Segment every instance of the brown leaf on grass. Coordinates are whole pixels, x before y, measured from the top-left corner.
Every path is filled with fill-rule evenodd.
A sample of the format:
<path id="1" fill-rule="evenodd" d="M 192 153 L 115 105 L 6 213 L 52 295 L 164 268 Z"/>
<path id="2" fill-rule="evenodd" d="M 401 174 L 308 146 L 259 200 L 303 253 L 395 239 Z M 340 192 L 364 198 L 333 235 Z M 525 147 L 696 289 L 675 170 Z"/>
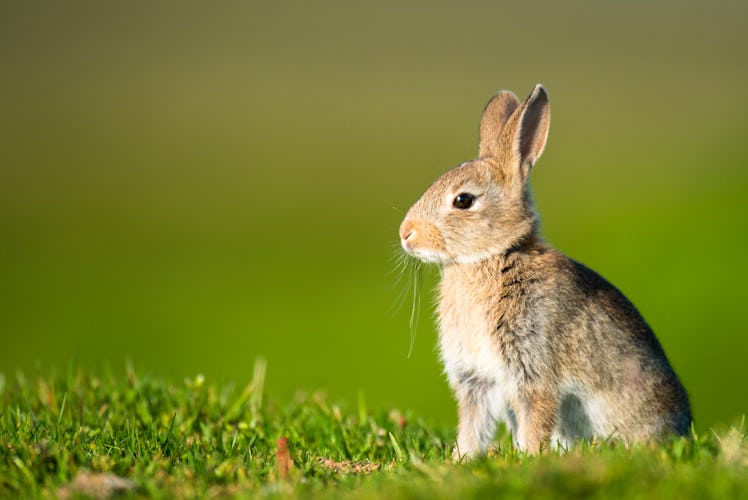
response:
<path id="1" fill-rule="evenodd" d="M 115 495 L 125 494 L 133 491 L 136 486 L 133 481 L 108 473 L 99 473 L 81 472 L 76 475 L 72 482 L 62 487 L 58 491 L 58 497 L 62 499 L 67 499 L 79 496 L 84 496 L 99 499 L 104 499 L 109 498 Z"/>
<path id="2" fill-rule="evenodd" d="M 278 442 L 276 452 L 276 463 L 278 475 L 278 478 L 285 481 L 289 479 L 290 474 L 294 466 L 294 464 L 288 449 L 287 439 L 285 437 L 281 437 Z"/>
<path id="3" fill-rule="evenodd" d="M 396 409 L 391 409 L 389 413 L 389 420 L 395 423 L 402 429 L 407 425 L 407 420 L 400 410 Z"/>
<path id="4" fill-rule="evenodd" d="M 338 461 L 321 457 L 317 459 L 318 463 L 327 469 L 336 472 L 359 474 L 369 474 L 381 468 L 381 464 L 368 462 Z"/>

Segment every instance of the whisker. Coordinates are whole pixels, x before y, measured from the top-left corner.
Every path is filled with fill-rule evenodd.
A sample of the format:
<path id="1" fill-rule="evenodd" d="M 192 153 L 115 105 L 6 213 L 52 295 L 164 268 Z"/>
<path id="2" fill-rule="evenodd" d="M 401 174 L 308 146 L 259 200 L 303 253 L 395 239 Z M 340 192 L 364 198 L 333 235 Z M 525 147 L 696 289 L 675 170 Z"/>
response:
<path id="1" fill-rule="evenodd" d="M 410 343 L 407 357 L 410 358 L 412 354 L 414 346 L 420 314 L 421 304 L 422 270 L 422 263 L 418 260 L 412 268 L 411 275 L 413 282 L 413 300 L 409 324 L 410 328 Z"/>
<path id="2" fill-rule="evenodd" d="M 392 305 L 389 307 L 387 312 L 391 319 L 399 313 L 402 309 L 409 294 L 410 290 L 410 282 L 406 286 L 402 287 L 393 301 Z"/>
<path id="3" fill-rule="evenodd" d="M 411 258 L 403 251 L 399 243 L 393 245 L 393 253 L 390 259 L 393 264 L 393 272 L 394 272 L 400 275 L 404 273 Z"/>
<path id="4" fill-rule="evenodd" d="M 411 285 L 411 281 L 405 272 L 409 270 L 409 266 L 413 260 L 398 247 L 398 251 L 394 254 L 392 259 L 396 262 L 393 271 L 396 275 L 395 283 L 393 288 L 401 288 L 388 310 L 388 314 L 392 318 L 401 310 L 410 291 Z M 403 287 L 403 280 L 406 281 Z"/>
<path id="5" fill-rule="evenodd" d="M 398 274 L 402 275 L 407 268 L 410 259 L 409 259 L 405 253 L 401 251 L 396 251 L 397 260 L 395 270 Z"/>
<path id="6" fill-rule="evenodd" d="M 424 263 L 404 252 L 398 242 L 394 247 L 394 251 L 391 258 L 393 265 L 392 273 L 396 274 L 394 287 L 400 289 L 388 311 L 388 313 L 392 319 L 401 310 L 409 296 L 412 302 L 409 320 L 409 329 L 410 337 L 407 358 L 411 357 L 414 347 L 421 311 L 423 279 L 423 269 Z"/>

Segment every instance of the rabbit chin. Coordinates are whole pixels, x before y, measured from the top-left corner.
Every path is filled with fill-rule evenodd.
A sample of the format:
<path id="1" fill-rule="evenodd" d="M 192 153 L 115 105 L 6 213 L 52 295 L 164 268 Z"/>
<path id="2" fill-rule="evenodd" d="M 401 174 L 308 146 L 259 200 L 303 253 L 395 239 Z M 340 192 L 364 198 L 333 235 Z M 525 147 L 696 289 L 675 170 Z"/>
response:
<path id="1" fill-rule="evenodd" d="M 486 252 L 474 254 L 452 256 L 442 252 L 420 248 L 408 248 L 403 244 L 404 250 L 410 255 L 424 262 L 444 265 L 453 264 L 466 264 L 464 265 L 474 264 L 494 256 L 496 252 Z"/>
<path id="2" fill-rule="evenodd" d="M 430 263 L 443 264 L 451 260 L 448 256 L 444 255 L 443 253 L 421 248 L 416 248 L 408 247 L 403 241 L 402 245 L 403 249 L 410 255 L 424 262 Z"/>

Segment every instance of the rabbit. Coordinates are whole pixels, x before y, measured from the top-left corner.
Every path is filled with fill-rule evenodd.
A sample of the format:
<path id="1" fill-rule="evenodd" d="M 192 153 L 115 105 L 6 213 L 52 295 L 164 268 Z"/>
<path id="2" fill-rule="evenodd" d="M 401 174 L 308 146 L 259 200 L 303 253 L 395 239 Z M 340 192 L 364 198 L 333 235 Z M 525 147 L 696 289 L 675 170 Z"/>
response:
<path id="1" fill-rule="evenodd" d="M 459 421 L 454 460 L 484 454 L 492 441 L 497 421 L 502 420 L 511 434 L 514 448 L 533 455 L 549 447 L 567 449 L 579 439 L 619 439 L 628 444 L 660 438 L 666 434 L 687 435 L 692 422 L 688 396 L 652 330 L 629 300 L 621 292 L 595 272 L 549 246 L 541 239 L 528 185 L 529 173 L 545 148 L 550 122 L 549 97 L 539 83 L 522 103 L 511 91 L 501 91 L 487 103 L 480 122 L 478 158 L 453 168 L 440 176 L 408 211 L 399 229 L 402 249 L 415 258 L 440 265 L 437 308 L 440 352 L 447 380 L 457 399 Z"/>

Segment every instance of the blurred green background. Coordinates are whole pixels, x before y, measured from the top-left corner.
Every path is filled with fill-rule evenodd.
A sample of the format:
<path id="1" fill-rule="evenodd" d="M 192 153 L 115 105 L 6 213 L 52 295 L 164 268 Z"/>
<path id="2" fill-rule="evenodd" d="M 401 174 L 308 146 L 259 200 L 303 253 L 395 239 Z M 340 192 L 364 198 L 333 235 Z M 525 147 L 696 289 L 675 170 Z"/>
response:
<path id="1" fill-rule="evenodd" d="M 139 368 L 176 380 L 199 373 L 218 381 L 249 382 L 255 357 L 268 359 L 268 392 L 280 400 L 299 390 L 326 389 L 332 397 L 354 401 L 361 389 L 371 405 L 392 404 L 415 410 L 435 422 L 454 423 L 456 411 L 436 354 L 431 298 L 436 272 L 427 272 L 422 315 L 412 356 L 408 359 L 410 302 L 393 314 L 389 311 L 402 287 L 394 271 L 398 226 L 405 211 L 443 170 L 476 156 L 479 112 L 494 92 L 507 87 L 523 97 L 540 81 L 550 93 L 553 118 L 548 146 L 531 178 L 546 237 L 557 247 L 603 274 L 631 298 L 654 328 L 691 395 L 698 429 L 733 420 L 748 409 L 746 225 L 748 186 L 748 8 L 745 2 L 396 2 L 321 2 L 1 2 L 0 18 L 0 372 L 36 374 L 76 365 L 122 371 L 128 358 Z"/>

